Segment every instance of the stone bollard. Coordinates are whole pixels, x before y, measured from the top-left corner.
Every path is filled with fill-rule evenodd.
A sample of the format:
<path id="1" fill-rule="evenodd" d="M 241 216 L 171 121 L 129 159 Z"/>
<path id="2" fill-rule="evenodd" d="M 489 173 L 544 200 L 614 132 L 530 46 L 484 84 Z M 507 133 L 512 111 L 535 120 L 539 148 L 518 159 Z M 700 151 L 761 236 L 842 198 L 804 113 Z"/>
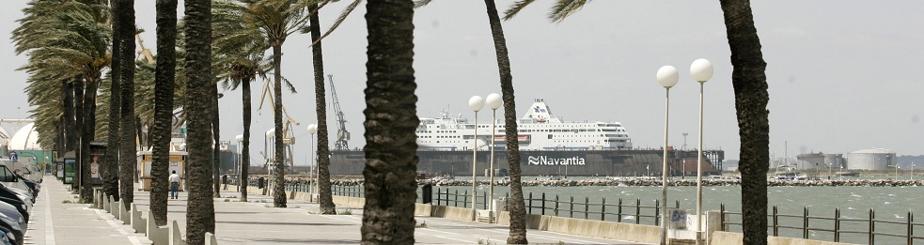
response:
<path id="1" fill-rule="evenodd" d="M 110 208 L 109 212 L 117 219 L 120 219 L 118 210 L 119 204 L 119 202 L 115 201 L 111 201 L 110 204 Z"/>
<path id="2" fill-rule="evenodd" d="M 142 212 L 137 209 L 137 205 L 133 203 L 132 205 L 131 203 L 130 217 L 131 225 L 135 232 L 136 233 L 143 233 L 146 231 L 146 227 L 147 223 L 145 221 L 142 217 Z"/>
<path id="3" fill-rule="evenodd" d="M 205 235 L 205 245 L 218 245 L 217 239 L 216 239 L 215 235 L 209 232 L 206 232 Z"/>
<path id="4" fill-rule="evenodd" d="M 179 229 L 178 224 L 175 220 L 173 220 L 170 225 L 168 231 L 169 241 L 169 245 L 186 245 L 186 242 L 184 241 Z"/>
<path id="5" fill-rule="evenodd" d="M 169 245 L 168 234 L 168 227 L 166 226 L 161 227 L 156 225 L 152 215 L 150 212 L 146 212 L 148 219 L 146 219 L 146 229 L 145 233 L 149 240 L 153 241 L 153 245 Z"/>
<path id="6" fill-rule="evenodd" d="M 707 211 L 706 213 L 705 234 L 705 238 L 706 244 L 711 244 L 712 234 L 717 231 L 722 231 L 721 216 L 720 211 L 711 210 L 713 211 Z"/>
<path id="7" fill-rule="evenodd" d="M 109 200 L 108 195 L 107 197 L 104 201 L 103 199 L 102 208 L 102 209 L 107 212 L 111 213 L 111 202 Z"/>
<path id="8" fill-rule="evenodd" d="M 131 221 L 130 213 L 126 209 L 123 203 L 125 199 L 121 199 L 117 205 L 118 205 L 119 219 L 124 223 L 122 224 L 126 224 L 130 225 Z"/>

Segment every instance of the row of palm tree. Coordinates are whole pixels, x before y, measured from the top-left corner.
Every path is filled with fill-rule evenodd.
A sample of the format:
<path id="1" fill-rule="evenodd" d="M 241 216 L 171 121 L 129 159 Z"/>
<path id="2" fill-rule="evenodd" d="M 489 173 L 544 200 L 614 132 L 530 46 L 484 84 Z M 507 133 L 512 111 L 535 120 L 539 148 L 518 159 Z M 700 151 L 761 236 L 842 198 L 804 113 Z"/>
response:
<path id="1" fill-rule="evenodd" d="M 189 210 L 187 214 L 187 238 L 190 244 L 203 244 L 204 232 L 215 232 L 213 197 L 218 194 L 216 157 L 218 84 L 230 89 L 241 88 L 243 94 L 244 158 L 242 180 L 246 181 L 249 162 L 250 108 L 250 82 L 272 76 L 272 100 L 275 132 L 274 181 L 284 183 L 285 173 L 284 133 L 288 130 L 283 121 L 282 86 L 294 87 L 282 76 L 282 47 L 289 36 L 299 32 L 310 33 L 319 129 L 318 146 L 322 212 L 335 213 L 330 196 L 322 42 L 362 1 L 354 0 L 323 36 L 317 14 L 332 0 L 186 0 L 184 18 L 179 33 L 176 15 L 177 0 L 157 0 L 157 56 L 152 79 L 135 79 L 147 66 L 135 63 L 135 34 L 133 0 L 33 0 L 25 10 L 26 16 L 14 33 L 17 52 L 29 54 L 29 63 L 22 68 L 30 74 L 27 90 L 40 136 L 40 144 L 63 151 L 76 150 L 80 157 L 80 165 L 88 170 L 88 144 L 97 135 L 105 135 L 110 145 L 104 168 L 105 192 L 131 203 L 136 140 L 142 134 L 138 122 L 148 122 L 154 155 L 153 173 L 152 212 L 158 225 L 166 223 L 166 176 L 170 135 L 175 126 L 174 120 L 185 120 L 187 127 Z M 410 243 L 414 241 L 413 203 L 416 198 L 416 129 L 418 125 L 413 64 L 413 7 L 426 5 L 430 0 L 379 0 L 366 2 L 367 39 L 366 138 L 365 190 L 367 194 L 362 228 L 363 242 L 370 244 Z M 765 220 L 761 218 L 766 212 L 767 131 L 767 87 L 760 47 L 748 1 L 722 0 L 734 68 L 733 76 L 742 146 L 743 201 L 745 241 L 749 244 L 766 244 Z M 517 128 L 511 68 L 501 20 L 493 0 L 484 0 L 494 43 L 505 110 L 505 126 L 509 129 Z M 508 244 L 527 244 L 516 131 L 506 130 L 508 162 L 511 173 L 511 222 Z M 589 1 L 557 0 L 548 17 L 553 21 L 561 21 L 583 7 Z M 510 19 L 534 1 L 520 0 L 505 12 L 504 19 Z M 274 192 L 274 207 L 286 207 L 284 185 L 279 184 Z M 154 94 L 151 100 L 138 100 L 138 86 L 153 85 Z M 80 173 L 81 198 L 89 197 L 89 190 L 81 182 L 90 179 L 85 171 Z M 139 116 L 138 103 L 152 112 L 146 121 Z M 107 110 L 108 121 L 97 127 L 97 114 Z M 108 103 L 100 103 L 97 92 L 108 92 Z M 183 118 L 176 118 L 174 112 L 180 106 L 183 110 Z M 242 188 L 241 199 L 247 201 L 246 188 Z M 109 82 L 109 87 L 99 89 L 104 80 Z M 109 71 L 108 79 L 101 78 L 107 67 Z"/>

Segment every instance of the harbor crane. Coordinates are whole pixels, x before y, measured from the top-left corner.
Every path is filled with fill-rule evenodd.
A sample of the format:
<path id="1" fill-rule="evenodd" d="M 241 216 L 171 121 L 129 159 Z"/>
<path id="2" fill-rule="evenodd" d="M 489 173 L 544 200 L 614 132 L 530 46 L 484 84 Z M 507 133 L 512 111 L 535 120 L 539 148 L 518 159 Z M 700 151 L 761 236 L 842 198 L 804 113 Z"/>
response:
<path id="1" fill-rule="evenodd" d="M 342 111 L 338 96 L 334 85 L 333 76 L 328 73 L 328 79 L 330 86 L 332 101 L 332 106 L 336 115 L 338 124 L 337 139 L 335 143 L 335 150 L 348 150 L 349 148 L 348 142 L 350 139 L 350 134 L 346 128 L 346 122 L 343 111 Z"/>

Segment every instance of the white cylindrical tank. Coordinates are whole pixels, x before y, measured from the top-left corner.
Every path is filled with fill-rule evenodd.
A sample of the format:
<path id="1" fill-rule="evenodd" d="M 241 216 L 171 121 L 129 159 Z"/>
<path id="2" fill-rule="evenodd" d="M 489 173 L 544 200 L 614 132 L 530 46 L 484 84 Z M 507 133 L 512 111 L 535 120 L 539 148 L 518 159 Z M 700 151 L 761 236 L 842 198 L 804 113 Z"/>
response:
<path id="1" fill-rule="evenodd" d="M 876 148 L 874 149 L 868 149 L 855 151 L 847 154 L 847 168 L 851 170 L 887 170 L 892 168 L 896 160 L 896 153 L 888 149 Z"/>

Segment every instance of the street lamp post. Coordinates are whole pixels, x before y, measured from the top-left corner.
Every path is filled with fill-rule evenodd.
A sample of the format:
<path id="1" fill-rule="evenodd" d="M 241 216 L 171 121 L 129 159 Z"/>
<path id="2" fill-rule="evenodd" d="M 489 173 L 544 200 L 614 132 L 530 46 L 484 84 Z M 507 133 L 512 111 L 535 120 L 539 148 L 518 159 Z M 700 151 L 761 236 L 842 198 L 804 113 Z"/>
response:
<path id="1" fill-rule="evenodd" d="M 488 106 L 492 109 L 492 119 L 491 138 L 491 142 L 489 172 L 489 181 L 490 185 L 489 192 L 490 199 L 488 201 L 488 208 L 491 215 L 491 219 L 492 220 L 488 221 L 493 223 L 494 197 L 494 193 L 495 159 L 496 137 L 496 110 L 502 106 L 502 99 L 500 95 L 496 93 L 490 93 L 486 98 L 486 102 Z"/>
<path id="2" fill-rule="evenodd" d="M 308 165 L 312 167 L 309 170 L 312 168 L 316 170 L 311 172 L 308 177 L 310 181 L 311 180 L 313 173 L 317 179 L 319 175 L 314 173 L 319 173 L 319 168 L 315 165 L 314 148 L 314 137 L 317 130 L 317 124 L 309 124 L 307 127 L 307 131 L 310 135 L 311 138 L 309 142 L 309 147 L 308 151 L 309 159 L 310 159 Z M 311 198 L 313 198 L 317 190 L 315 189 L 319 189 L 318 182 L 319 180 L 315 179 L 310 187 L 316 187 L 309 190 Z"/>
<path id="3" fill-rule="evenodd" d="M 664 142 L 662 160 L 662 188 L 661 203 L 661 226 L 662 231 L 661 236 L 661 245 L 667 244 L 667 230 L 669 218 L 668 214 L 667 205 L 668 170 L 669 169 L 668 165 L 669 113 L 670 98 L 669 96 L 670 88 L 677 84 L 679 78 L 677 69 L 672 66 L 663 66 L 657 71 L 656 78 L 658 84 L 665 88 L 665 113 L 664 136 Z"/>
<path id="4" fill-rule="evenodd" d="M 246 188 L 247 184 L 247 180 L 242 179 L 243 167 L 243 163 L 242 165 L 243 158 L 242 153 L 243 151 L 242 146 L 242 142 L 245 136 L 241 135 L 237 135 L 236 134 L 235 139 L 238 144 L 237 151 L 238 149 L 237 156 L 237 166 L 234 168 L 238 171 L 236 175 L 237 175 L 239 181 L 240 181 L 237 186 L 238 186 L 238 190 L 236 191 L 240 191 L 240 188 Z"/>
<path id="5" fill-rule="evenodd" d="M 472 182 L 471 205 L 472 212 L 471 216 L 471 220 L 474 221 L 476 217 L 476 205 L 477 193 L 476 195 L 477 187 L 477 183 L 476 179 L 477 167 L 478 131 L 478 112 L 484 107 L 485 103 L 484 99 L 479 96 L 473 96 L 469 99 L 468 104 L 470 108 L 474 113 L 474 135 L 472 141 L 473 146 L 472 171 Z"/>
<path id="6" fill-rule="evenodd" d="M 713 66 L 708 60 L 700 58 L 693 61 L 690 67 L 690 71 L 692 78 L 698 82 L 700 86 L 699 115 L 699 136 L 698 149 L 697 172 L 696 213 L 697 219 L 696 226 L 696 244 L 698 245 L 702 243 L 702 191 L 702 179 L 703 151 L 704 145 L 703 141 L 704 137 L 704 83 L 713 77 Z"/>

